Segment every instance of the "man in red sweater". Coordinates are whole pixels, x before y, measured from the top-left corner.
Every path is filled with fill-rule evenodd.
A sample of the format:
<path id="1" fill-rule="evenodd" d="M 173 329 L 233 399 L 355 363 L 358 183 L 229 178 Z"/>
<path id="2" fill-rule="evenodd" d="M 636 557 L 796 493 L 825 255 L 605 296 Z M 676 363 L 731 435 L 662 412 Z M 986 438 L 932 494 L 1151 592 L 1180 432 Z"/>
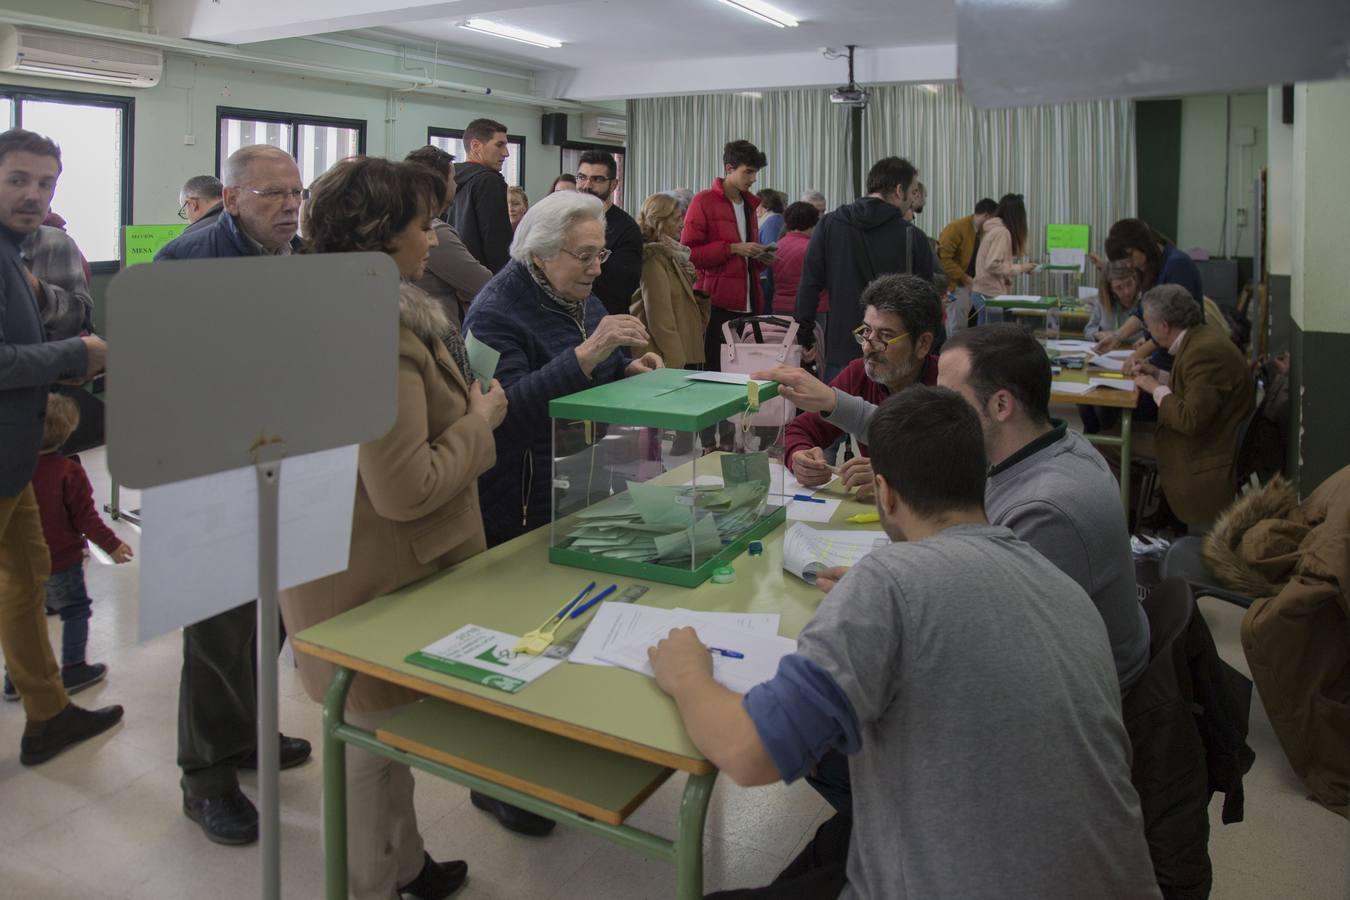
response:
<path id="1" fill-rule="evenodd" d="M 711 316 L 705 331 L 705 368 L 719 370 L 723 324 L 738 317 L 749 315 L 762 306 L 758 274 L 773 260 L 773 251 L 758 242 L 757 208 L 761 202 L 751 191 L 759 170 L 767 165 L 766 157 L 756 146 L 744 139 L 725 144 L 723 155 L 724 177 L 715 179 L 712 187 L 695 195 L 685 216 L 681 242 L 690 248 L 690 258 L 697 271 L 695 290 L 706 292 L 711 297 Z M 711 444 L 712 432 L 710 428 L 703 440 L 705 447 Z"/>
<path id="2" fill-rule="evenodd" d="M 863 322 L 854 336 L 863 349 L 863 357 L 850 362 L 827 387 L 803 372 L 792 371 L 788 391 L 814 390 L 829 395 L 822 412 L 802 412 L 787 427 L 784 440 L 784 458 L 799 483 L 810 488 L 829 482 L 834 475 L 823 450 L 831 446 L 845 433 L 828 420 L 834 409 L 836 393 L 850 394 L 879 405 L 888 397 L 915 383 L 934 385 L 937 379 L 937 356 L 933 350 L 943 322 L 942 299 L 930 280 L 908 275 L 887 275 L 873 281 L 860 297 L 864 308 Z M 872 470 L 866 445 L 858 445 L 862 455 L 845 463 L 839 470 L 840 481 L 848 490 L 857 486 L 859 499 L 872 495 Z M 780 381 L 773 372 L 755 375 Z"/>

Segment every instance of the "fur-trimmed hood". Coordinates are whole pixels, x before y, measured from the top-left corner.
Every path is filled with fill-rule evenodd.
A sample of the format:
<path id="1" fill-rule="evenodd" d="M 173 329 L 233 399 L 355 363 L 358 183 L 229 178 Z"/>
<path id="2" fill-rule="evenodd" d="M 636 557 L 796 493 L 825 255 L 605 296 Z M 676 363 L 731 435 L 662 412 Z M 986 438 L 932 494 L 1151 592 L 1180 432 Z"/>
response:
<path id="1" fill-rule="evenodd" d="M 410 330 L 424 341 L 430 343 L 443 341 L 451 328 L 451 324 L 442 306 L 432 297 L 418 286 L 406 281 L 400 283 L 400 324 Z"/>
<path id="2" fill-rule="evenodd" d="M 1309 529 L 1296 515 L 1298 497 L 1294 485 L 1277 475 L 1261 489 L 1242 496 L 1220 515 L 1204 543 L 1203 556 L 1210 570 L 1224 586 L 1254 598 L 1275 596 L 1292 575 L 1300 546 Z"/>

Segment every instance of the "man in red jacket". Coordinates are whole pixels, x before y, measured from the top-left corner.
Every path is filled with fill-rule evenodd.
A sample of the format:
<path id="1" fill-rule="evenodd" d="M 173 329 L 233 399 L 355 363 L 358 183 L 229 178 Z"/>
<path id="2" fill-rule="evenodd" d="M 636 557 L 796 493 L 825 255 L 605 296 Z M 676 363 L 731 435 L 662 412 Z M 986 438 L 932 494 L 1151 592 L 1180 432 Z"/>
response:
<path id="1" fill-rule="evenodd" d="M 762 305 L 758 274 L 773 260 L 772 251 L 758 242 L 757 209 L 760 199 L 750 192 L 759 171 L 767 165 L 766 155 L 749 141 L 737 140 L 725 145 L 723 155 L 724 177 L 715 179 L 712 187 L 695 195 L 685 216 L 681 242 L 690 248 L 691 260 L 698 272 L 694 289 L 707 293 L 711 299 L 711 316 L 705 331 L 706 369 L 720 369 L 720 347 L 723 342 L 722 325 L 734 318 L 749 315 Z M 704 437 L 705 446 L 711 445 L 711 429 Z"/>
<path id="2" fill-rule="evenodd" d="M 932 386 L 937 380 L 937 355 L 932 352 L 943 321 L 942 299 L 930 279 L 904 275 L 886 275 L 872 282 L 862 295 L 864 322 L 854 334 L 863 351 L 863 357 L 852 361 L 830 382 L 830 399 L 824 413 L 804 412 L 787 425 L 784 440 L 784 458 L 799 483 L 809 487 L 823 485 L 834 477 L 823 452 L 845 433 L 829 421 L 836 392 L 859 397 L 879 406 L 890 396 L 917 382 Z M 859 445 L 862 455 L 845 463 L 839 470 L 840 482 L 847 488 L 859 487 L 859 499 L 872 495 L 872 470 L 866 445 Z M 828 389 L 816 382 L 822 393 Z"/>

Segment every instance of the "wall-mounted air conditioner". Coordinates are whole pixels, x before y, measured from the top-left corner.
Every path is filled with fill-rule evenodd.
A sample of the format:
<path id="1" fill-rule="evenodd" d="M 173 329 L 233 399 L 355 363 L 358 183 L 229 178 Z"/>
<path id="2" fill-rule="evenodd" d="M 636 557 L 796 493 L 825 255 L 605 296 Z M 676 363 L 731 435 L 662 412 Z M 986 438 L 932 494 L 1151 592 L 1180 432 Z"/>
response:
<path id="1" fill-rule="evenodd" d="M 163 53 L 158 49 L 133 46 L 112 41 L 96 40 L 0 24 L 0 70 L 35 76 L 70 79 L 134 87 L 152 87 L 159 83 L 163 70 Z"/>
<path id="2" fill-rule="evenodd" d="M 585 113 L 582 117 L 582 134 L 585 138 L 624 142 L 627 134 L 626 117 L 614 114 L 592 113 Z"/>

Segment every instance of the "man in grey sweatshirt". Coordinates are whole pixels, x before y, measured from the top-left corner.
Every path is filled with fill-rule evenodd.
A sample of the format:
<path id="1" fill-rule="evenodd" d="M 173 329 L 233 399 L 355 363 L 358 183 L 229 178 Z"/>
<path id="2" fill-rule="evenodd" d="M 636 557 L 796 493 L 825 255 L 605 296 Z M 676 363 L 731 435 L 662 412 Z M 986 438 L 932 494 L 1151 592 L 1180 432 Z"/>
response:
<path id="1" fill-rule="evenodd" d="M 1103 458 L 1082 436 L 1049 418 L 1050 362 L 1032 335 L 1017 325 L 992 325 L 960 332 L 947 341 L 939 359 L 938 384 L 960 392 L 980 415 L 990 467 L 985 502 L 990 523 L 1007 527 L 1072 578 L 1089 594 L 1106 624 L 1122 695 L 1148 666 L 1149 625 L 1137 595 L 1128 529 L 1117 483 Z M 832 426 L 863 436 L 877 407 L 861 398 L 830 389 L 799 370 L 777 370 L 759 375 L 786 383 L 785 397 L 800 407 L 817 410 Z"/>

